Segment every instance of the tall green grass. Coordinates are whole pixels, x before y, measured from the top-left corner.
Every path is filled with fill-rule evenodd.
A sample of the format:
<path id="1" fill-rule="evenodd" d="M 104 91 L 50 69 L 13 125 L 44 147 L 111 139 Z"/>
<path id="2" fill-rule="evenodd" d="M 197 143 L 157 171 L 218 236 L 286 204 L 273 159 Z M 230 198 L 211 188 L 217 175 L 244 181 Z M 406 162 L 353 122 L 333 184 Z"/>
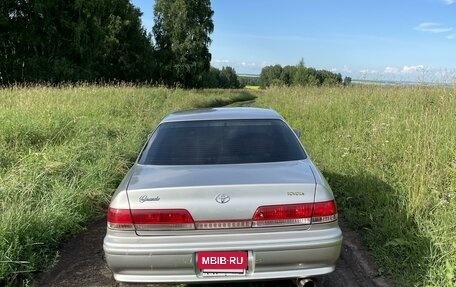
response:
<path id="1" fill-rule="evenodd" d="M 456 89 L 448 87 L 402 87 L 356 86 L 347 88 L 283 88 L 269 89 L 257 99 L 257 105 L 276 109 L 295 127 L 302 131 L 302 139 L 308 151 L 327 177 L 333 189 L 342 212 L 354 228 L 358 230 L 380 264 L 379 274 L 392 274 L 399 286 L 456 286 Z"/>
<path id="2" fill-rule="evenodd" d="M 194 91 L 172 90 L 159 88 L 111 87 L 78 87 L 48 88 L 44 87 L 0 89 L 0 285 L 29 285 L 35 272 L 43 271 L 56 259 L 58 246 L 64 239 L 81 230 L 88 220 L 103 213 L 113 191 L 136 157 L 148 134 L 164 115 L 172 111 L 194 107 L 216 106 L 242 100 L 250 100 L 255 97 L 244 91 L 226 91 L 216 90 Z"/>

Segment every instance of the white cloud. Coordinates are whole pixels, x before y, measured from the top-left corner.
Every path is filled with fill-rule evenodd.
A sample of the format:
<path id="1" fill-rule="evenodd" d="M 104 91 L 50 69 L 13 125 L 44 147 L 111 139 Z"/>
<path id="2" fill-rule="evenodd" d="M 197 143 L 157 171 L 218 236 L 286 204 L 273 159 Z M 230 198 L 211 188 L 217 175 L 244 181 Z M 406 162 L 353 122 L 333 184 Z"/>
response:
<path id="1" fill-rule="evenodd" d="M 254 62 L 247 62 L 243 61 L 239 64 L 244 67 L 259 67 L 262 66 L 258 63 Z"/>
<path id="2" fill-rule="evenodd" d="M 441 69 L 436 71 L 435 71 L 434 75 L 439 78 L 444 78 L 451 77 L 455 75 L 454 72 L 448 69 Z"/>
<path id="3" fill-rule="evenodd" d="M 358 72 L 361 74 L 378 74 L 379 72 L 377 70 L 363 69 Z"/>
<path id="4" fill-rule="evenodd" d="M 233 68 L 239 73 L 244 74 L 242 73 L 253 74 L 259 74 L 261 70 L 262 67 L 267 65 L 266 61 L 262 63 L 260 62 L 251 62 L 244 60 L 239 60 L 241 61 L 236 60 L 220 59 L 214 59 L 211 61 L 211 65 L 216 68 L 221 69 L 221 68 L 229 66 Z"/>
<path id="5" fill-rule="evenodd" d="M 415 29 L 416 30 L 423 32 L 438 33 L 443 33 L 450 32 L 454 30 L 452 27 L 445 26 L 440 23 L 430 22 L 423 22 L 416 26 Z"/>
<path id="6" fill-rule="evenodd" d="M 334 73 L 337 73 L 338 69 L 336 68 L 331 68 L 330 71 Z"/>
<path id="7" fill-rule="evenodd" d="M 213 62 L 216 63 L 226 63 L 224 64 L 229 63 L 230 63 L 230 61 L 225 59 L 222 60 L 218 59 L 214 59 Z"/>
<path id="8" fill-rule="evenodd" d="M 440 82 L 455 83 L 456 79 L 456 70 L 452 69 L 442 69 L 435 71 L 434 75 L 436 79 L 438 79 Z"/>
<path id="9" fill-rule="evenodd" d="M 384 73 L 389 74 L 397 74 L 399 71 L 399 69 L 395 67 L 393 67 L 387 66 L 386 68 L 385 66 Z"/>
<path id="10" fill-rule="evenodd" d="M 351 73 L 353 71 L 346 65 L 344 65 L 343 68 L 343 72 L 347 73 Z"/>
<path id="11" fill-rule="evenodd" d="M 377 80 L 384 81 L 382 80 L 401 81 L 407 81 L 421 83 L 421 82 L 436 83 L 443 83 L 452 84 L 456 83 L 456 69 L 442 68 L 444 69 L 433 69 L 424 65 L 406 65 L 401 67 L 387 66 L 384 70 L 380 71 L 372 69 L 365 69 L 359 70 L 357 75 L 360 79 L 367 80 Z"/>
<path id="12" fill-rule="evenodd" d="M 442 0 L 444 3 L 448 5 L 453 5 L 451 4 L 455 3 L 455 0 Z"/>
<path id="13" fill-rule="evenodd" d="M 421 71 L 425 68 L 424 65 L 417 65 L 413 66 L 404 66 L 401 71 L 401 73 L 413 73 Z"/>
<path id="14" fill-rule="evenodd" d="M 383 73 L 388 74 L 411 74 L 419 72 L 422 72 L 425 68 L 425 66 L 420 64 L 421 65 L 414 65 L 408 66 L 406 65 L 401 68 L 386 66 L 383 72 Z"/>

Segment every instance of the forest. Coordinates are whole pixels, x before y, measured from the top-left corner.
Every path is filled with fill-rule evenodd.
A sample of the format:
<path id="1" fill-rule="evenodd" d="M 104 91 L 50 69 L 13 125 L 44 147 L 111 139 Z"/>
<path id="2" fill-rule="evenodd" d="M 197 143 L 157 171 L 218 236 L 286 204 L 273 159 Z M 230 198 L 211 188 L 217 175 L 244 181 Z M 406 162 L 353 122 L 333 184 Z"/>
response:
<path id="1" fill-rule="evenodd" d="M 51 85 L 81 82 L 103 84 L 126 82 L 130 83 L 188 88 L 240 88 L 250 83 L 244 79 L 241 84 L 234 68 L 229 66 L 219 69 L 210 66 L 211 56 L 209 49 L 211 41 L 210 35 L 214 29 L 212 17 L 214 13 L 209 0 L 186 1 L 182 0 L 170 1 L 159 0 L 154 3 L 154 24 L 152 32 L 148 32 L 141 23 L 142 12 L 128 0 L 84 0 L 68 1 L 46 0 L 3 0 L 0 5 L 0 85 L 5 86 L 16 84 L 42 84 Z M 318 71 L 312 68 L 306 68 L 302 62 L 296 66 L 263 66 L 259 83 L 263 87 L 274 85 L 337 85 L 342 83 L 342 77 L 328 71 Z"/>

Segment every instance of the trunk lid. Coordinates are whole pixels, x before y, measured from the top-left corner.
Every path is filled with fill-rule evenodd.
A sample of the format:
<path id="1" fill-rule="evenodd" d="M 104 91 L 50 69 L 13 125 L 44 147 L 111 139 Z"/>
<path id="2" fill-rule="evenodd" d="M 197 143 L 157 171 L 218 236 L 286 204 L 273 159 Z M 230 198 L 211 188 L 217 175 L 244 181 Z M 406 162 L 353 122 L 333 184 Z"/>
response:
<path id="1" fill-rule="evenodd" d="M 251 220 L 258 207 L 268 205 L 307 203 L 313 203 L 315 198 L 315 179 L 308 160 L 266 163 L 219 165 L 177 166 L 135 165 L 127 190 L 129 202 L 131 209 L 182 209 L 188 211 L 195 222 L 206 222 L 238 220 L 238 221 Z"/>

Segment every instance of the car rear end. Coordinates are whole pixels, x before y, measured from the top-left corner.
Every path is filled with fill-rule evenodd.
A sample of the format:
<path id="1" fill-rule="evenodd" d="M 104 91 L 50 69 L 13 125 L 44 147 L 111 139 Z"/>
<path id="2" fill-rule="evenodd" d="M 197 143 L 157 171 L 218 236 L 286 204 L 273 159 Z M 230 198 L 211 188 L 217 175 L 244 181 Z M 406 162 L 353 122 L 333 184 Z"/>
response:
<path id="1" fill-rule="evenodd" d="M 169 122 L 158 128 L 149 141 L 138 160 L 126 176 L 114 195 L 108 211 L 108 226 L 104 244 L 106 260 L 116 280 L 124 282 L 206 282 L 240 280 L 254 280 L 310 277 L 332 272 L 340 252 L 342 236 L 337 220 L 337 209 L 331 190 L 311 160 L 306 156 L 295 135 L 281 118 L 268 119 L 213 119 Z"/>

